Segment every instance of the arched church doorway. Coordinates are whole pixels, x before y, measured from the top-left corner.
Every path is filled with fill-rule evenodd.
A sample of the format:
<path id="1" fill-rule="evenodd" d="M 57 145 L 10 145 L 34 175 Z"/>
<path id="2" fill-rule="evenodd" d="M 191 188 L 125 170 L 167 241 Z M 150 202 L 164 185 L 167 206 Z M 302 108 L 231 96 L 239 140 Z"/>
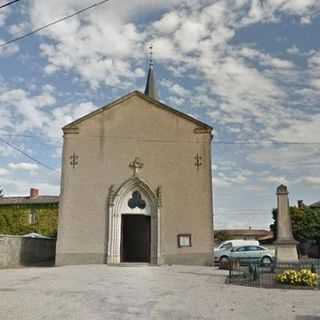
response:
<path id="1" fill-rule="evenodd" d="M 150 254 L 151 246 L 150 248 L 151 233 L 150 216 L 140 215 L 122 214 L 121 247 L 121 262 L 139 262 L 150 263 Z"/>
<path id="2" fill-rule="evenodd" d="M 118 264 L 122 262 L 141 262 L 155 264 L 159 264 L 160 252 L 160 226 L 159 222 L 160 212 L 159 200 L 147 184 L 135 176 L 123 183 L 115 192 L 111 187 L 109 194 L 108 220 L 107 255 L 107 263 L 112 264 Z"/>

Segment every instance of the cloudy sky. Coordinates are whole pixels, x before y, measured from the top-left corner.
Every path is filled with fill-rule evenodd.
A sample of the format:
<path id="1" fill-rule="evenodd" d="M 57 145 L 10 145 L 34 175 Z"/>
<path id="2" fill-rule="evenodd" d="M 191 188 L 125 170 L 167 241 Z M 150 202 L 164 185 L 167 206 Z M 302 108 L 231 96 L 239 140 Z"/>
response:
<path id="1" fill-rule="evenodd" d="M 270 211 L 276 204 L 275 189 L 281 182 L 289 185 L 291 204 L 302 198 L 307 204 L 320 200 L 320 105 L 320 39 L 320 0 L 111 0 L 105 4 L 49 28 L 36 35 L 0 48 L 0 182 L 6 195 L 25 195 L 31 186 L 40 188 L 42 194 L 59 194 L 59 188 L 62 135 L 60 128 L 65 124 L 135 89 L 143 90 L 146 76 L 148 46 L 151 40 L 154 46 L 155 65 L 162 101 L 215 127 L 215 140 L 213 152 L 215 220 L 217 227 L 267 227 L 271 221 Z M 0 43 L 4 42 L 92 4 L 99 0 L 21 0 L 15 4 L 0 10 Z M 17 147 L 45 165 L 34 162 L 5 143 Z M 0 5 L 10 1 L 0 0 Z"/>

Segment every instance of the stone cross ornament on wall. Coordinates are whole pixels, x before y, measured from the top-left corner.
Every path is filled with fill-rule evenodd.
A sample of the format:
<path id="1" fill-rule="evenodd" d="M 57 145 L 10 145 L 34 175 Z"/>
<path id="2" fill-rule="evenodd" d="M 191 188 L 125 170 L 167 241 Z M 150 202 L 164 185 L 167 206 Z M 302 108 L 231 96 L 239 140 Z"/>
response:
<path id="1" fill-rule="evenodd" d="M 74 169 L 77 165 L 78 167 L 79 161 L 79 156 L 74 153 L 70 156 L 70 164 Z"/>
<path id="2" fill-rule="evenodd" d="M 198 171 L 199 169 L 202 165 L 202 158 L 199 154 L 198 152 L 194 158 L 195 160 L 195 165 L 197 169 Z"/>
<path id="3" fill-rule="evenodd" d="M 137 175 L 139 170 L 143 168 L 144 165 L 140 158 L 136 157 L 135 160 L 130 163 L 129 166 L 133 171 L 133 176 L 136 176 Z"/>

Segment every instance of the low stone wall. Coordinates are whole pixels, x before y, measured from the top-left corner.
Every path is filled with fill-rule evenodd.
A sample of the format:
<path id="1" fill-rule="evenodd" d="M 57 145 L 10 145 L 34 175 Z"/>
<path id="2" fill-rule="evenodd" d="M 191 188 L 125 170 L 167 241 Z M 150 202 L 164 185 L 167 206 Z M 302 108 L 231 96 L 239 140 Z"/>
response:
<path id="1" fill-rule="evenodd" d="M 55 255 L 56 240 L 54 239 L 28 238 L 19 236 L 0 236 L 0 268 L 17 267 L 24 266 L 54 265 Z"/>

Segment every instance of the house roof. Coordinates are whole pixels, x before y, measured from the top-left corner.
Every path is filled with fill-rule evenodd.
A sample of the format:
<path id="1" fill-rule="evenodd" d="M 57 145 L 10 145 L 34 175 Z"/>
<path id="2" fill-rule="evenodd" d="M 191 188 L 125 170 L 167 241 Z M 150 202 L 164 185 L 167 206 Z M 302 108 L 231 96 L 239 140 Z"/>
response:
<path id="1" fill-rule="evenodd" d="M 320 201 L 316 202 L 310 205 L 311 208 L 320 208 Z"/>
<path id="2" fill-rule="evenodd" d="M 215 230 L 215 232 L 224 232 L 226 235 L 231 236 L 266 236 L 274 234 L 272 232 L 272 231 L 261 229 L 217 229 L 219 230 Z"/>
<path id="3" fill-rule="evenodd" d="M 98 114 L 110 109 L 131 98 L 134 96 L 137 96 L 143 99 L 164 110 L 168 111 L 177 115 L 178 116 L 194 123 L 200 127 L 207 129 L 211 131 L 213 128 L 207 124 L 188 115 L 175 109 L 152 98 L 147 96 L 142 93 L 138 91 L 134 91 L 118 99 L 113 102 L 90 113 L 78 119 L 63 127 L 63 130 L 71 128 L 93 117 Z"/>
<path id="4" fill-rule="evenodd" d="M 0 206 L 3 205 L 8 205 L 37 204 L 58 204 L 59 202 L 59 196 L 50 196 L 42 195 L 44 196 L 39 196 L 34 198 L 26 197 L 4 197 L 0 198 Z"/>

